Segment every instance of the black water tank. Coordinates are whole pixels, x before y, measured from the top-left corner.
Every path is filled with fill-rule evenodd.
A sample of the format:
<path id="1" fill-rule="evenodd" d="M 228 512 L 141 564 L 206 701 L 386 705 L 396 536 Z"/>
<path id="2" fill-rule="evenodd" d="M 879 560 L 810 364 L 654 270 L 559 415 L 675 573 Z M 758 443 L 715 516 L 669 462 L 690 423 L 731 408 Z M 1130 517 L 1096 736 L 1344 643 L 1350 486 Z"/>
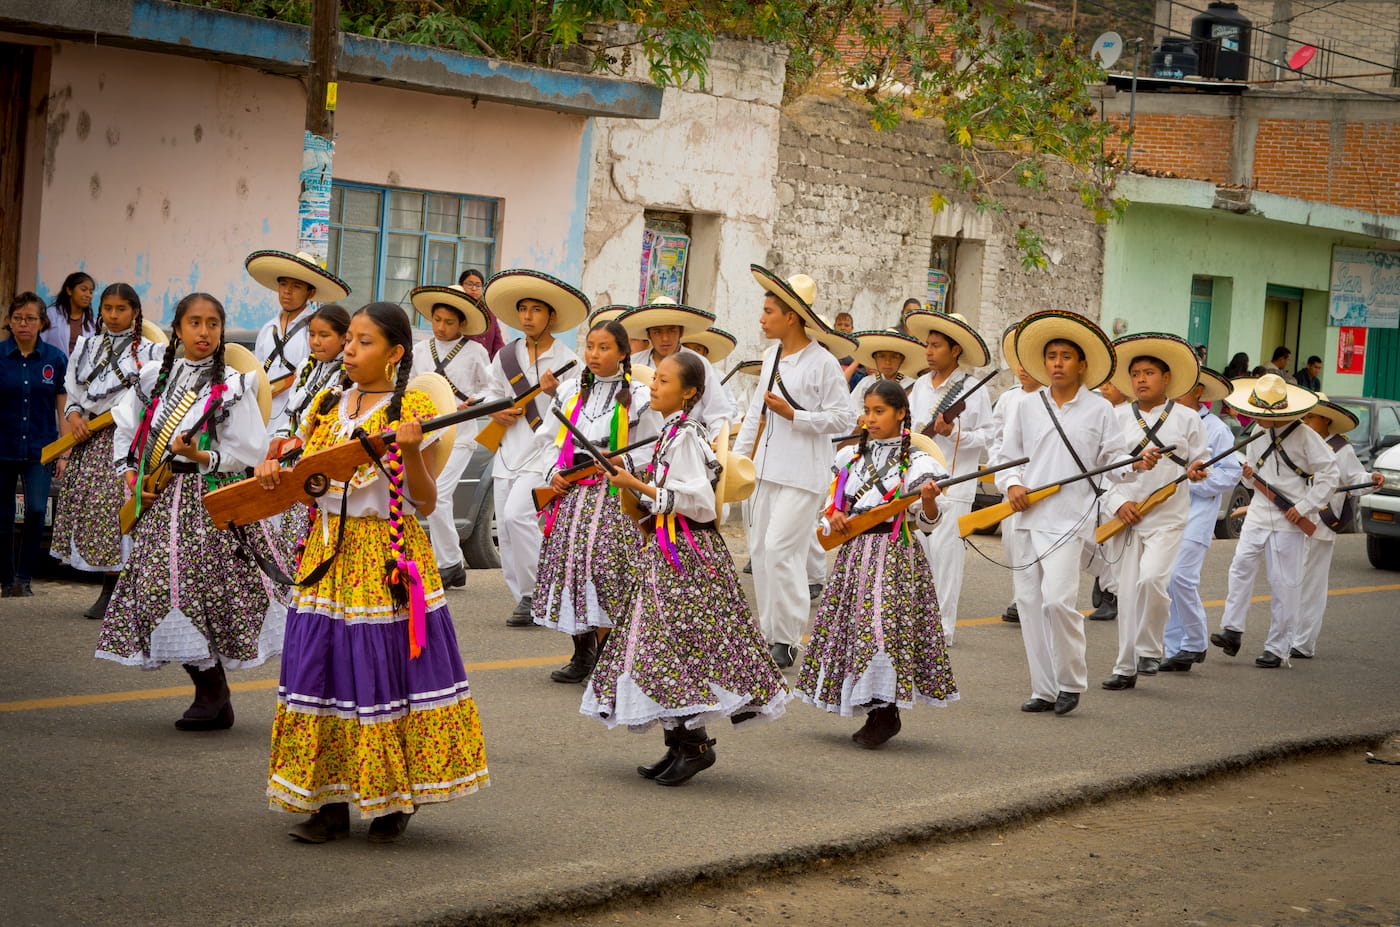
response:
<path id="1" fill-rule="evenodd" d="M 1180 37 L 1165 37 L 1160 45 L 1151 55 L 1150 77 L 1159 78 L 1180 78 L 1197 76 L 1199 72 L 1199 60 L 1191 39 Z"/>
<path id="2" fill-rule="evenodd" d="M 1205 11 L 1192 18 L 1191 33 L 1199 59 L 1200 76 L 1216 79 L 1242 81 L 1247 79 L 1250 60 L 1250 20 L 1239 13 L 1237 4 L 1230 2 L 1211 2 Z"/>

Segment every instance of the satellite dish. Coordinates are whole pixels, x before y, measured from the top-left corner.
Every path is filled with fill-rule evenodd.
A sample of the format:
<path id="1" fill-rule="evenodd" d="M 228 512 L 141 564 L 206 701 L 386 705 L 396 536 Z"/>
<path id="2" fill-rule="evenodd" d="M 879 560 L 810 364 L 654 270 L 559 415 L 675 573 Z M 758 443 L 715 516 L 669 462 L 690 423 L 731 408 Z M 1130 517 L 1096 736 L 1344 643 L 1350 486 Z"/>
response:
<path id="1" fill-rule="evenodd" d="M 1312 61 L 1318 49 L 1312 45 L 1304 45 L 1297 50 L 1288 60 L 1288 65 L 1291 70 L 1299 71 Z"/>
<path id="2" fill-rule="evenodd" d="M 1112 67 L 1120 58 L 1123 48 L 1123 38 L 1116 32 L 1110 31 L 1102 34 L 1093 43 L 1091 54 L 1091 58 L 1099 63 L 1106 70 Z"/>

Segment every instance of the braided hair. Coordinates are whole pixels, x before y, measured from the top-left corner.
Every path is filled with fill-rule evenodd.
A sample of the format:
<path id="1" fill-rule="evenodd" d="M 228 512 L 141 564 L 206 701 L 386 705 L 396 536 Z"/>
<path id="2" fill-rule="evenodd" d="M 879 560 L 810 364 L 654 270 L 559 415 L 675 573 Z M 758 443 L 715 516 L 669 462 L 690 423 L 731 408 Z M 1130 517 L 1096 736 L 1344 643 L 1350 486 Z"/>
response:
<path id="1" fill-rule="evenodd" d="M 696 390 L 695 395 L 685 402 L 683 413 L 686 418 L 702 398 L 705 387 L 705 361 L 696 355 L 678 351 L 662 360 L 673 361 L 679 366 L 682 390 L 692 388 Z"/>
<path id="2" fill-rule="evenodd" d="M 876 382 L 870 391 L 891 408 L 902 412 L 901 425 L 900 466 L 901 473 L 907 470 L 910 458 L 910 446 L 911 410 L 907 393 L 896 381 L 881 380 Z M 860 453 L 864 453 L 868 443 L 868 430 L 862 428 Z"/>
<path id="3" fill-rule="evenodd" d="M 99 304 L 109 298 L 116 298 L 127 302 L 134 310 L 132 331 L 133 333 L 129 348 L 130 353 L 136 369 L 138 383 L 142 363 L 139 352 L 143 320 L 142 304 L 138 293 L 128 283 L 118 282 L 109 285 L 102 292 L 99 299 Z M 105 336 L 107 332 L 105 323 L 99 322 L 99 329 Z M 89 381 L 82 384 L 85 386 L 89 385 Z"/>

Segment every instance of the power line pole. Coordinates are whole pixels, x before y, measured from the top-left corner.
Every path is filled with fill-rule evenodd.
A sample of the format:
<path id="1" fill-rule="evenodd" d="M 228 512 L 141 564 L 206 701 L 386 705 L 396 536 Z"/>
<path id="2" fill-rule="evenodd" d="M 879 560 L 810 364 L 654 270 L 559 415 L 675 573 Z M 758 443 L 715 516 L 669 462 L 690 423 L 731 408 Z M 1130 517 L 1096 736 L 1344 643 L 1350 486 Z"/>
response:
<path id="1" fill-rule="evenodd" d="M 298 215 L 298 250 L 311 254 L 323 267 L 328 259 L 329 218 L 334 140 L 334 116 L 337 94 L 338 59 L 340 51 L 339 0 L 314 0 L 306 82 L 307 86 L 303 152 Z"/>

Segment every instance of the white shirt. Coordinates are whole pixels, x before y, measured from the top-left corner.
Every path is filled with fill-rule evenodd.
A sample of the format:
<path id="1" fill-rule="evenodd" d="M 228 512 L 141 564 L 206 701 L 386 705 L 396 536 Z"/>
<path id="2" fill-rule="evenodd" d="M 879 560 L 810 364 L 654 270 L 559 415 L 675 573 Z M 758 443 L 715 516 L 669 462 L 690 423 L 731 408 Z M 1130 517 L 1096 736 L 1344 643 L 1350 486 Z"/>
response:
<path id="1" fill-rule="evenodd" d="M 1012 409 L 1024 399 L 1033 395 L 1038 389 L 1028 392 L 1021 388 L 1019 383 L 1014 387 L 1004 391 L 993 404 L 993 427 L 994 435 L 988 449 L 989 460 L 996 459 L 1004 436 L 1006 425 Z"/>
<path id="2" fill-rule="evenodd" d="M 1269 485 L 1289 499 L 1299 512 L 1316 522 L 1315 514 L 1330 499 L 1339 483 L 1339 468 L 1335 454 L 1311 428 L 1297 422 L 1275 429 L 1262 429 L 1242 450 L 1245 460 Z M 1270 531 L 1301 531 L 1288 522 L 1283 509 L 1257 493 L 1248 506 L 1245 524 L 1264 528 Z M 1261 465 L 1260 460 L 1275 440 L 1299 468 L 1312 475 L 1311 481 L 1304 480 L 1287 465 L 1277 451 L 1271 452 Z"/>
<path id="3" fill-rule="evenodd" d="M 284 438 L 296 435 L 306 417 L 311 403 L 322 390 L 338 384 L 341 360 L 338 355 L 333 361 L 320 362 L 309 357 L 290 388 L 286 391 L 287 401 L 281 415 L 274 414 L 269 417 L 268 438 Z M 303 383 L 301 372 L 305 372 L 307 363 L 312 366 Z"/>
<path id="4" fill-rule="evenodd" d="M 108 411 L 118 404 L 136 381 L 139 358 L 141 370 L 150 365 L 159 369 L 165 346 L 142 339 L 134 357 L 131 349 L 133 330 L 124 332 L 107 334 L 101 333 L 80 336 L 68 365 L 65 380 L 65 388 L 67 395 L 66 411 L 78 411 L 89 419 Z M 108 355 L 108 347 L 116 362 L 112 363 Z M 101 370 L 92 375 L 100 365 Z"/>
<path id="5" fill-rule="evenodd" d="M 597 377 L 573 424 L 599 449 L 607 450 L 609 444 L 617 394 L 624 379 L 620 373 L 609 377 Z M 538 430 L 541 436 L 550 446 L 550 476 L 557 467 L 559 452 L 565 441 L 572 441 L 560 422 L 552 415 L 552 409 L 568 415 L 570 403 L 582 388 L 582 377 L 569 379 L 561 384 L 546 416 Z M 658 435 L 661 424 L 661 416 L 650 408 L 650 391 L 646 385 L 633 378 L 631 385 L 631 403 L 628 409 L 628 433 L 625 445 Z M 653 449 L 646 446 L 626 455 L 626 462 L 649 460 Z M 573 457 L 573 464 L 587 463 L 587 452 L 576 448 Z"/>
<path id="6" fill-rule="evenodd" d="M 996 426 L 990 399 L 984 387 L 966 398 L 965 409 L 953 423 L 953 432 L 948 435 L 934 435 L 933 439 L 943 454 L 953 476 L 959 476 L 977 470 L 982 453 L 993 443 L 996 435 Z M 933 413 L 942 403 L 954 384 L 962 382 L 962 393 L 972 388 L 978 380 L 969 372 L 959 368 L 938 387 L 933 387 L 932 372 L 920 376 L 909 393 L 913 429 L 920 432 L 933 421 Z M 969 480 L 949 488 L 947 494 L 950 500 L 969 502 L 973 500 L 977 481 Z"/>
<path id="7" fill-rule="evenodd" d="M 1231 491 L 1241 478 L 1242 466 L 1236 454 L 1232 453 L 1208 467 L 1206 479 L 1196 482 L 1189 482 L 1190 508 L 1184 539 L 1208 545 L 1213 536 L 1222 497 Z M 1233 446 L 1235 439 L 1228 426 L 1207 408 L 1200 408 L 1198 415 L 1207 430 L 1208 458 L 1213 458 Z"/>
<path id="8" fill-rule="evenodd" d="M 482 345 L 464 338 L 460 341 L 446 342 L 431 337 L 416 342 L 413 352 L 413 375 L 438 372 L 432 353 L 435 348 L 439 360 L 444 360 L 443 373 L 459 395 L 453 395 L 458 405 L 466 401 L 462 396 L 479 400 L 490 390 L 491 382 L 490 367 L 491 361 Z M 490 418 L 483 418 L 458 423 L 453 446 L 458 447 L 470 446 L 483 423 Z M 460 342 L 462 346 L 450 360 L 446 360 L 457 347 Z"/>
<path id="9" fill-rule="evenodd" d="M 1335 453 L 1338 470 L 1338 486 L 1350 486 L 1371 481 L 1371 476 L 1361 464 L 1352 445 L 1343 438 L 1340 447 Z M 1330 498 L 1328 504 L 1334 514 L 1340 515 L 1347 497 L 1363 495 L 1374 492 L 1377 488 L 1372 484 L 1363 489 L 1353 490 L 1348 493 L 1334 492 Z M 1320 516 L 1312 518 L 1317 524 L 1317 529 L 1309 542 L 1320 542 L 1335 541 L 1336 533 L 1322 521 Z"/>
<path id="10" fill-rule="evenodd" d="M 1175 403 L 1164 403 L 1140 413 L 1149 428 L 1153 427 L 1165 412 L 1166 418 L 1155 433 L 1160 445 L 1176 445 L 1171 454 L 1189 464 L 1209 458 L 1209 443 L 1205 425 L 1195 411 Z M 1167 455 L 1162 455 L 1152 470 L 1133 472 L 1105 495 L 1105 515 L 1112 516 L 1124 502 L 1139 502 L 1184 474 L 1187 469 Z M 1178 486 L 1177 490 L 1166 500 L 1144 516 L 1143 524 L 1154 529 L 1184 530 L 1190 510 L 1190 494 Z M 1145 439 L 1144 429 L 1139 425 L 1130 401 L 1113 408 L 1129 454 Z M 1143 450 L 1158 446 L 1157 442 L 1150 442 Z"/>
<path id="11" fill-rule="evenodd" d="M 850 469 L 843 492 L 846 498 L 845 512 L 848 516 L 862 514 L 890 501 L 884 497 L 900 481 L 898 463 L 890 463 L 901 452 L 901 437 L 869 441 L 866 454 L 860 457 L 858 445 L 837 450 L 832 472 L 838 474 L 849 465 Z M 933 457 L 915 448 L 911 448 L 901 496 L 916 495 L 925 483 L 949 476 Z M 913 502 L 907 511 L 913 527 L 926 533 L 931 532 L 938 522 L 938 514 L 925 520 L 921 500 Z M 823 510 L 830 507 L 835 497 L 829 493 Z"/>
<path id="12" fill-rule="evenodd" d="M 997 472 L 995 482 L 1004 495 L 1010 487 L 1019 485 L 1032 490 L 1070 478 L 1082 472 L 1057 431 L 1044 404 L 1047 400 L 1087 471 L 1127 458 L 1128 447 L 1111 405 L 1106 399 L 1081 386 L 1073 398 L 1057 407 L 1046 386 L 1040 388 L 1012 407 L 1001 446 L 993 463 L 1029 456 L 1028 463 Z M 1062 536 L 1069 531 L 1082 539 L 1090 537 L 1098 522 L 1094 516 L 1096 499 L 1090 480 L 1102 487 L 1122 480 L 1130 468 L 1123 467 L 1089 479 L 1079 479 L 1017 514 L 1016 528 Z"/>
<path id="13" fill-rule="evenodd" d="M 704 422 L 708 434 L 712 439 L 725 423 L 735 421 L 739 412 L 726 389 L 720 385 L 721 377 L 711 363 L 697 352 L 683 346 L 678 350 L 704 360 L 705 374 L 704 391 L 690 416 Z M 631 365 L 644 365 L 655 369 L 660 359 L 655 358 L 652 348 L 630 355 Z"/>
<path id="14" fill-rule="evenodd" d="M 54 346 L 67 357 L 69 352 L 70 323 L 66 311 L 54 304 L 45 310 L 51 327 L 39 334 L 41 340 Z M 82 338 L 97 331 L 97 312 L 93 310 L 91 319 L 85 318 L 82 325 L 78 342 L 74 343 L 75 351 Z"/>
<path id="15" fill-rule="evenodd" d="M 310 355 L 309 336 L 309 324 L 306 324 L 314 310 L 308 304 L 290 322 L 287 327 L 297 329 L 285 343 L 280 353 L 265 370 L 270 381 L 275 381 L 289 374 L 295 374 Z M 273 352 L 276 337 L 281 337 L 285 331 L 278 326 L 283 313 L 279 312 L 260 328 L 255 341 L 254 352 L 257 359 L 266 365 Z M 281 421 L 289 399 L 288 390 L 284 390 L 272 398 L 270 421 Z"/>
<path id="16" fill-rule="evenodd" d="M 651 456 L 643 459 L 655 467 L 650 473 L 644 468 L 638 474 L 639 478 L 657 487 L 657 495 L 654 501 L 643 493 L 640 498 L 642 509 L 655 514 L 676 514 L 698 523 L 713 522 L 717 516 L 715 489 L 721 470 L 707 434 L 699 423 L 691 417 L 671 434 L 680 413 L 674 413 L 663 422 L 661 429 L 662 439 Z"/>
<path id="17" fill-rule="evenodd" d="M 222 409 L 214 416 L 215 430 L 208 463 L 199 465 L 200 473 L 233 473 L 254 466 L 263 460 L 267 448 L 265 426 L 257 399 L 257 380 L 252 374 L 240 374 L 226 367 L 225 382 L 228 388 L 222 398 Z M 197 398 L 181 418 L 176 431 L 190 430 L 204 413 L 211 389 L 208 384 L 201 384 L 213 358 L 193 364 L 181 358 L 175 361 L 162 392 L 161 401 L 152 422 L 151 435 L 147 443 L 148 450 L 167 426 L 169 417 L 187 391 L 197 389 Z M 127 455 L 146 408 L 136 390 L 129 390 L 114 409 L 114 460 L 117 472 L 128 470 Z M 159 365 L 149 364 L 142 367 L 141 391 L 149 395 L 159 375 Z M 150 461 L 148 468 L 158 461 Z"/>
<path id="18" fill-rule="evenodd" d="M 565 364 L 579 359 L 568 346 L 556 338 L 547 349 L 539 354 L 534 364 L 530 363 L 527 342 L 519 338 L 504 346 L 491 363 L 488 390 L 488 401 L 515 397 L 515 393 L 504 370 L 503 360 L 512 351 L 529 386 L 537 384 L 541 375 L 548 370 L 557 373 Z M 493 475 L 506 478 L 525 473 L 543 474 L 553 461 L 544 451 L 549 445 L 542 435 L 532 430 L 523 416 L 506 430 L 493 465 Z M 546 417 L 552 397 L 542 392 L 535 401 L 537 409 Z M 561 381 L 577 377 L 579 369 L 577 365 L 561 375 Z"/>
<path id="19" fill-rule="evenodd" d="M 753 458 L 757 479 L 821 494 L 829 483 L 828 462 L 831 458 L 831 438 L 851 433 L 857 419 L 852 409 L 842 370 L 836 358 L 819 343 L 810 341 L 803 349 L 781 358 L 782 345 L 777 344 L 765 351 L 757 385 L 734 448 L 736 453 Z M 765 390 L 771 381 L 775 367 L 787 394 L 803 409 L 795 411 L 791 421 L 773 412 L 763 416 Z M 767 420 L 758 448 L 754 449 L 760 418 Z M 782 395 L 775 383 L 772 391 Z"/>

